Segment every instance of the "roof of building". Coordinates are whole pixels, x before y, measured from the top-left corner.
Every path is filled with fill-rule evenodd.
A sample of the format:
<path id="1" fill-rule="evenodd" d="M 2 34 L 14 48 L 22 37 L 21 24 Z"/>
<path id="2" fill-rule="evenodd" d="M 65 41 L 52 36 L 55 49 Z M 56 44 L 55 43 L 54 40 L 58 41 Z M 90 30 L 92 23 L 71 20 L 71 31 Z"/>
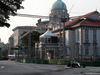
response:
<path id="1" fill-rule="evenodd" d="M 23 28 L 37 28 L 37 26 L 18 26 L 13 29 L 11 30 L 15 31 L 16 29 Z"/>
<path id="2" fill-rule="evenodd" d="M 37 26 L 42 25 L 49 25 L 49 20 L 44 20 L 46 21 L 41 21 L 40 23 L 36 23 Z"/>
<path id="3" fill-rule="evenodd" d="M 37 28 L 48 29 L 50 27 L 44 27 L 32 26 L 18 26 L 13 29 L 12 30 L 14 31 L 21 28 L 23 29 L 24 28 Z"/>
<path id="4" fill-rule="evenodd" d="M 68 27 L 82 26 L 100 26 L 100 13 L 96 11 L 93 11 L 93 12 L 86 14 L 82 16 L 76 17 L 78 18 L 72 19 L 72 20 L 65 23 L 65 26 Z"/>
<path id="5" fill-rule="evenodd" d="M 66 5 L 62 0 L 58 0 L 53 4 L 52 9 L 52 10 L 59 9 L 66 9 Z"/>
<path id="6" fill-rule="evenodd" d="M 45 39 L 45 37 L 56 36 L 57 38 L 57 35 L 53 33 L 48 29 L 45 33 L 40 36 L 40 38 L 44 37 Z"/>

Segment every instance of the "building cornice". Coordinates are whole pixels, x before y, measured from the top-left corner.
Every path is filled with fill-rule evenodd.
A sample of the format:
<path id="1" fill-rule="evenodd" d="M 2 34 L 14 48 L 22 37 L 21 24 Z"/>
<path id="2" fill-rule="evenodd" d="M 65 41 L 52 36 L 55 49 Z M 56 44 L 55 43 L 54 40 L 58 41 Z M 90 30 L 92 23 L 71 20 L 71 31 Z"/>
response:
<path id="1" fill-rule="evenodd" d="M 37 26 L 18 26 L 13 29 L 12 30 L 14 31 L 20 28 L 31 28 L 29 27 L 33 28 L 37 28 Z"/>

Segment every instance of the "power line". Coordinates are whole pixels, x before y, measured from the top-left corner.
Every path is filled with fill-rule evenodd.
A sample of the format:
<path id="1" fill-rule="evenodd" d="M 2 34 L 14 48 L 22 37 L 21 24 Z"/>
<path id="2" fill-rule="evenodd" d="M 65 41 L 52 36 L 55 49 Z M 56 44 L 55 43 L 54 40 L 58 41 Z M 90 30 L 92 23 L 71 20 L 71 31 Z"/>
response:
<path id="1" fill-rule="evenodd" d="M 15 16 L 23 17 L 27 17 L 34 18 L 38 18 L 49 19 L 49 16 L 45 16 L 37 15 L 25 14 L 16 13 L 18 14 Z"/>
<path id="2" fill-rule="evenodd" d="M 70 14 L 71 12 L 72 8 L 73 10 L 74 5 L 75 4 L 73 4 L 69 12 Z"/>
<path id="3" fill-rule="evenodd" d="M 26 14 L 16 13 L 16 15 L 10 14 L 10 16 L 16 16 L 23 17 L 36 18 L 49 19 L 49 16 L 45 16 L 37 15 Z M 1 15 L 9 15 L 9 14 L 4 12 L 0 12 Z"/>

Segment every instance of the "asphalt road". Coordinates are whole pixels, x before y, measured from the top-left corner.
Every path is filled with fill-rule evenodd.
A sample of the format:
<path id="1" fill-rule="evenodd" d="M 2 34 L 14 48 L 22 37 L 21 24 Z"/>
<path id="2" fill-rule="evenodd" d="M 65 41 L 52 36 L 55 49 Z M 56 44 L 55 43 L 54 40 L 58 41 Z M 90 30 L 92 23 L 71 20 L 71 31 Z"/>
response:
<path id="1" fill-rule="evenodd" d="M 0 61 L 0 75 L 100 75 L 100 67 L 93 67 L 79 68 L 71 68 L 65 66 L 67 65 L 55 65 L 41 64 L 37 64 L 29 63 L 31 64 L 25 63 L 21 63 L 13 61 Z"/>

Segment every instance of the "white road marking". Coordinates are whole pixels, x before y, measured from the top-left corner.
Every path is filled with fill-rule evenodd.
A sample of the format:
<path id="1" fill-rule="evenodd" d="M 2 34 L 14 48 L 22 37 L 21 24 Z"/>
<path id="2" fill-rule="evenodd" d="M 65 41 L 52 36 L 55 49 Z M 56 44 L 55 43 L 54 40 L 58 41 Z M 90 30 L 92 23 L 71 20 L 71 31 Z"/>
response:
<path id="1" fill-rule="evenodd" d="M 84 73 L 87 75 L 100 75 L 100 73 Z"/>
<path id="2" fill-rule="evenodd" d="M 2 69 L 6 66 L 1 66 L 1 70 Z"/>

